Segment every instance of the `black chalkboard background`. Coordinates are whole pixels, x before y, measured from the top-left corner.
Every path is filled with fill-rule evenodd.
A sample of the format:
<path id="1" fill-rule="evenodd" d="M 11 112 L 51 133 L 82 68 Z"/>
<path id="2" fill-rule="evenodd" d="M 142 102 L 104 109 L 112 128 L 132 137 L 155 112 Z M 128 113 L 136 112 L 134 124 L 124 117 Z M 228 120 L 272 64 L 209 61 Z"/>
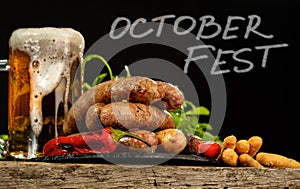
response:
<path id="1" fill-rule="evenodd" d="M 247 47 L 253 49 L 253 53 L 247 56 L 254 64 L 254 68 L 250 72 L 240 74 L 232 72 L 224 75 L 227 92 L 227 110 L 223 126 L 219 134 L 221 138 L 233 134 L 239 139 L 246 139 L 254 135 L 262 136 L 265 141 L 261 150 L 280 154 L 300 160 L 298 125 L 298 111 L 296 90 L 300 87 L 297 82 L 298 46 L 297 40 L 299 32 L 297 25 L 299 26 L 297 6 L 287 1 L 211 1 L 206 0 L 161 2 L 151 1 L 116 1 L 101 1 L 99 5 L 88 1 L 64 3 L 53 1 L 40 1 L 35 3 L 28 1 L 8 3 L 12 5 L 1 6 L 0 15 L 0 59 L 6 59 L 8 55 L 8 42 L 10 35 L 15 29 L 23 27 L 42 27 L 46 26 L 65 27 L 71 27 L 81 32 L 85 39 L 87 49 L 97 40 L 109 32 L 112 22 L 119 16 L 127 17 L 132 21 L 142 17 L 148 20 L 162 15 L 173 14 L 177 16 L 189 15 L 197 20 L 204 15 L 213 15 L 224 29 L 228 16 L 240 16 L 246 18 L 251 14 L 259 15 L 263 21 L 257 30 L 265 34 L 271 34 L 275 37 L 270 40 L 256 36 L 250 37 L 246 41 L 243 37 L 247 23 L 241 21 L 240 30 L 233 33 L 241 37 L 237 39 L 224 41 L 220 35 L 212 39 L 203 41 L 216 47 L 229 50 L 236 50 Z M 123 52 L 113 59 L 113 70 L 119 70 L 124 62 L 129 63 L 147 57 L 157 57 L 171 61 L 183 62 L 185 57 L 172 50 L 161 47 L 155 47 L 150 50 L 145 47 L 139 47 Z M 0 94 L 1 99 L 0 120 L 0 133 L 6 133 L 7 115 L 7 73 L 1 73 L 0 78 L 1 85 Z M 267 60 L 267 66 L 263 69 L 261 65 L 263 51 L 255 51 L 254 47 L 260 45 L 282 44 L 287 43 L 288 47 L 271 50 Z M 201 95 L 201 102 L 205 107 L 210 107 L 210 100 L 209 95 Z M 196 84 L 197 71 L 192 71 L 188 74 Z M 232 69 L 235 63 L 229 58 L 225 68 Z"/>

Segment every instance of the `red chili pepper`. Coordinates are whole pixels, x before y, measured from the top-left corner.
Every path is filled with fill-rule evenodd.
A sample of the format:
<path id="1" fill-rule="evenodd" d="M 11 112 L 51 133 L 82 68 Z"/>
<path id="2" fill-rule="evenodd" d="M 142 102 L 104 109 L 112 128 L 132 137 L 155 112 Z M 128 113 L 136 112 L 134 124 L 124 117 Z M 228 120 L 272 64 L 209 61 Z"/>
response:
<path id="1" fill-rule="evenodd" d="M 65 136 L 58 137 L 51 140 L 46 143 L 43 148 L 45 157 L 46 156 L 50 156 L 70 154 L 79 154 L 86 153 L 84 154 L 95 153 L 109 153 L 115 151 L 117 147 L 117 144 L 113 139 L 108 128 L 106 128 L 100 131 L 99 131 L 83 133 L 79 133 L 78 135 Z"/>
<path id="2" fill-rule="evenodd" d="M 207 141 L 209 142 L 204 142 L 200 143 L 200 153 L 201 153 L 205 156 L 207 157 L 214 158 L 218 156 L 221 150 L 220 146 L 217 142 L 213 141 Z"/>
<path id="3" fill-rule="evenodd" d="M 204 141 L 199 137 L 194 135 L 190 135 L 186 137 L 190 140 L 189 141 L 186 148 L 189 153 L 197 155 L 202 155 L 206 157 L 213 158 L 217 157 L 219 154 L 221 150 L 220 146 L 217 142 L 213 141 Z"/>
<path id="4" fill-rule="evenodd" d="M 129 133 L 119 130 L 111 128 L 105 128 L 101 130 L 93 132 L 79 133 L 75 135 L 57 137 L 47 142 L 44 146 L 43 150 L 45 156 L 52 156 L 70 154 L 80 154 L 103 153 L 110 153 L 115 151 L 117 147 L 119 141 L 122 137 L 127 136 L 135 138 L 142 141 L 148 145 L 151 146 L 150 144 L 141 138 L 133 134 Z"/>

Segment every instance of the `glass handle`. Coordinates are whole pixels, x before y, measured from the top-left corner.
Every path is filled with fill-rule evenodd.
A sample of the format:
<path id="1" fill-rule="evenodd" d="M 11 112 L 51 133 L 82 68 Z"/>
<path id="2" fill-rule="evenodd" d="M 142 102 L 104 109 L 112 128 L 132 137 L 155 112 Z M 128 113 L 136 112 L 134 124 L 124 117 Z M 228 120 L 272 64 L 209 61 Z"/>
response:
<path id="1" fill-rule="evenodd" d="M 0 60 L 0 71 L 8 71 L 10 67 L 9 68 L 8 62 L 5 58 L 4 60 Z"/>

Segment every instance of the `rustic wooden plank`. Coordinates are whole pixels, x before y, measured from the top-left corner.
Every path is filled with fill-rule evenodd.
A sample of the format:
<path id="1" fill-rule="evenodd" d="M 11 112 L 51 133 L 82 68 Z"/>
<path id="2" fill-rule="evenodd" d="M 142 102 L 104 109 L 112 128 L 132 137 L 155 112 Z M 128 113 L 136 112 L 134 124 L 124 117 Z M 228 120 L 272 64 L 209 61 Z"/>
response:
<path id="1" fill-rule="evenodd" d="M 160 165 L 143 167 L 133 166 L 127 166 L 108 164 L 89 164 L 67 163 L 51 163 L 31 162 L 9 161 L 0 161 L 0 188 L 31 188 L 29 187 L 38 188 L 246 188 L 300 188 L 300 169 L 278 168 L 265 168 L 261 169 L 246 167 L 231 167 L 197 166 L 180 166 Z"/>

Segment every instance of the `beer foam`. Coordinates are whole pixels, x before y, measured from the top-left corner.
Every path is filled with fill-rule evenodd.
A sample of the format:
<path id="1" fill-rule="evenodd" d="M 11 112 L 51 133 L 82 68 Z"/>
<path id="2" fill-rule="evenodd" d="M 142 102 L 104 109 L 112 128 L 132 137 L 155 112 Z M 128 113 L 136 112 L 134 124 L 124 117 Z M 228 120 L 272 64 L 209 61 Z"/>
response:
<path id="1" fill-rule="evenodd" d="M 66 80 L 66 88 L 64 98 L 64 105 L 65 113 L 67 112 L 68 104 L 69 90 L 71 79 L 71 71 L 73 63 L 83 61 L 83 57 L 84 45 L 85 45 L 83 36 L 77 31 L 71 28 L 41 27 L 43 28 L 21 28 L 14 31 L 11 36 L 9 42 L 9 46 L 13 51 L 17 49 L 26 53 L 27 53 L 30 58 L 29 74 L 30 74 L 30 117 L 32 129 L 37 137 L 41 133 L 43 120 L 42 113 L 42 100 L 44 96 L 54 91 L 64 77 Z"/>

